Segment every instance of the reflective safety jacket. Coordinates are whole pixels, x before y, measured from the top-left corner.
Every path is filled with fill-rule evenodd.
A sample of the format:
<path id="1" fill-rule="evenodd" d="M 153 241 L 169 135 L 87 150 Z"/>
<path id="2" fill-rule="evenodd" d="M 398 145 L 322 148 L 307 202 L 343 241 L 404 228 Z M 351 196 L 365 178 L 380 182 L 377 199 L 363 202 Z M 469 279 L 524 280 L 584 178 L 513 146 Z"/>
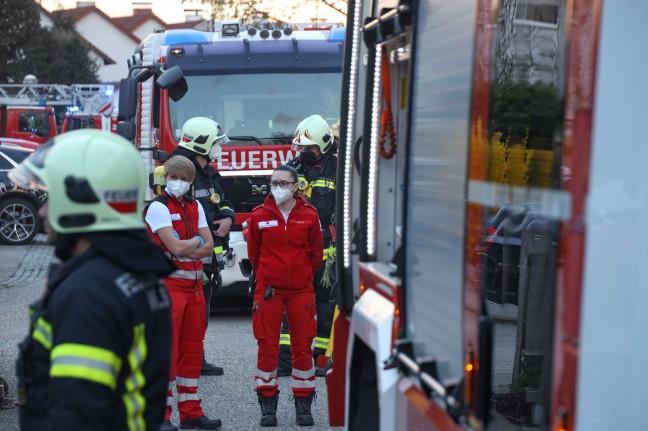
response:
<path id="1" fill-rule="evenodd" d="M 196 153 L 179 146 L 171 153 L 170 157 L 177 155 L 182 155 L 190 159 L 196 168 L 196 174 L 193 184 L 194 194 L 194 198 L 200 202 L 204 210 L 207 222 L 211 229 L 212 223 L 216 220 L 221 220 L 225 218 L 231 218 L 233 223 L 235 222 L 235 213 L 230 202 L 225 199 L 225 194 L 218 182 L 220 175 L 218 171 L 212 167 L 209 163 L 203 168 L 195 157 Z M 228 243 L 229 235 L 223 238 L 214 237 L 214 243 L 216 250 L 220 247 L 228 248 Z"/>
<path id="2" fill-rule="evenodd" d="M 295 196 L 295 204 L 288 217 L 287 222 L 278 208 L 272 195 L 268 195 L 264 203 L 253 210 L 248 225 L 248 256 L 253 265 L 257 283 L 283 288 L 303 288 L 312 284 L 315 271 L 322 265 L 322 234 L 316 209 L 299 196 Z"/>
<path id="3" fill-rule="evenodd" d="M 182 205 L 175 197 L 169 195 L 164 191 L 154 200 L 162 203 L 167 206 L 171 215 L 172 228 L 176 231 L 180 240 L 187 240 L 199 235 L 198 226 L 199 211 L 197 202 L 194 200 L 184 200 Z M 146 228 L 154 243 L 160 247 L 168 258 L 172 260 L 177 269 L 166 279 L 178 287 L 186 286 L 190 289 L 194 287 L 194 281 L 202 279 L 203 267 L 202 261 L 180 256 L 176 256 L 170 253 L 168 249 L 157 233 L 152 232 L 147 223 Z M 144 215 L 146 215 L 147 208 Z"/>
<path id="4" fill-rule="evenodd" d="M 324 238 L 324 247 L 331 247 L 331 241 L 330 226 L 334 224 L 334 218 L 336 202 L 336 185 L 337 157 L 332 154 L 324 154 L 315 164 L 309 165 L 302 162 L 299 156 L 291 160 L 286 164 L 295 168 L 300 176 L 299 181 L 299 186 L 308 202 L 316 208 L 321 222 Z"/>
<path id="5" fill-rule="evenodd" d="M 20 354 L 17 363 L 19 410 L 21 430 L 157 430 L 162 422 L 165 409 L 171 348 L 170 300 L 160 278 L 174 270 L 173 266 L 142 231 L 85 235 L 93 244 L 91 248 L 50 271 L 47 289 L 43 298 L 32 306 L 29 336 L 19 345 Z"/>

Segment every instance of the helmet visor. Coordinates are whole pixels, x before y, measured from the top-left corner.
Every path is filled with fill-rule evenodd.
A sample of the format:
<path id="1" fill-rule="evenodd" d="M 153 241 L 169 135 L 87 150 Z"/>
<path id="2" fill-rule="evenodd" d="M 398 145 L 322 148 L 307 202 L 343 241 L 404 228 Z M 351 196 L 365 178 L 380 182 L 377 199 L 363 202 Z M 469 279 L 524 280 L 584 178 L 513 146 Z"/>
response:
<path id="1" fill-rule="evenodd" d="M 45 160 L 54 143 L 53 141 L 50 141 L 40 147 L 20 164 L 8 172 L 8 177 L 16 186 L 30 190 L 37 189 L 47 191 L 47 184 L 38 175 L 38 173 L 43 171 Z"/>
<path id="2" fill-rule="evenodd" d="M 230 140 L 226 135 L 223 129 L 220 125 L 218 125 L 217 129 L 217 136 L 214 142 L 214 144 L 226 144 L 231 141 Z"/>
<path id="3" fill-rule="evenodd" d="M 314 145 L 317 145 L 317 143 L 308 138 L 305 133 L 297 133 L 294 138 L 292 142 L 292 150 L 295 151 L 300 151 L 304 149 L 303 147 Z"/>

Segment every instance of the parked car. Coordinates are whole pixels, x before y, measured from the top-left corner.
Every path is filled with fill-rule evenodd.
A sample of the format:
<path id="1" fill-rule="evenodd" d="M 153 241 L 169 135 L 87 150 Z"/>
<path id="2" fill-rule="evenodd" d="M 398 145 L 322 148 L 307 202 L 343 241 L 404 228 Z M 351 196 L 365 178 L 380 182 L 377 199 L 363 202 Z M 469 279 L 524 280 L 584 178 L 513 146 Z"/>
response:
<path id="1" fill-rule="evenodd" d="M 47 198 L 47 194 L 39 190 L 25 190 L 14 185 L 8 178 L 8 172 L 30 155 L 34 151 L 23 148 L 11 143 L 0 143 L 0 244 L 17 245 L 30 243 L 42 227 L 38 211 Z"/>
<path id="2" fill-rule="evenodd" d="M 40 145 L 39 143 L 18 138 L 14 138 L 0 137 L 0 145 L 4 147 L 8 146 L 12 146 L 27 149 L 33 150 L 37 149 Z"/>

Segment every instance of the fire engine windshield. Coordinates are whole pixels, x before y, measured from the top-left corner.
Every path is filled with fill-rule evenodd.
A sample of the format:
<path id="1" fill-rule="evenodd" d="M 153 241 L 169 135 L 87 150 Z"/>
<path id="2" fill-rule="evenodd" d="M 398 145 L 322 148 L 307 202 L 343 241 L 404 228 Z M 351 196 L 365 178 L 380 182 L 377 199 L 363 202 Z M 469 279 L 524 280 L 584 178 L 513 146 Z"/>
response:
<path id="1" fill-rule="evenodd" d="M 194 76 L 185 76 L 189 89 L 185 96 L 177 102 L 170 101 L 170 116 L 171 126 L 176 138 L 179 139 L 181 127 L 187 119 L 197 116 L 209 117 L 220 123 L 230 139 L 242 141 L 236 145 L 245 145 L 246 140 L 250 145 L 265 144 L 284 144 L 292 140 L 295 129 L 301 120 L 312 114 L 322 115 L 332 125 L 339 121 L 341 78 L 341 73 L 282 73 Z"/>

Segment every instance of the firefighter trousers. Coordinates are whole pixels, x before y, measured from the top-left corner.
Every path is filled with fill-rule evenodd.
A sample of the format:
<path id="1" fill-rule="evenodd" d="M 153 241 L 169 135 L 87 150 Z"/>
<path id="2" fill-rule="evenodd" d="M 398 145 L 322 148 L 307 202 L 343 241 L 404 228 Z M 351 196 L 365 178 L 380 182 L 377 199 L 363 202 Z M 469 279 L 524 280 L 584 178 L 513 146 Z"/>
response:
<path id="1" fill-rule="evenodd" d="M 298 289 L 289 289 L 275 288 L 273 296 L 266 300 L 264 296 L 267 286 L 257 283 L 254 296 L 252 321 L 253 327 L 253 332 L 258 344 L 257 373 L 255 377 L 257 391 L 266 397 L 275 395 L 278 385 L 277 373 L 279 342 L 283 316 L 285 310 L 292 337 L 292 389 L 295 396 L 308 397 L 315 390 L 315 370 L 312 357 L 312 342 L 316 332 L 317 313 L 314 294 L 312 286 Z"/>
<path id="2" fill-rule="evenodd" d="M 316 367 L 326 368 L 326 352 L 329 345 L 335 307 L 335 298 L 327 288 L 322 285 L 321 281 L 324 270 L 324 265 L 316 271 L 314 279 L 315 292 L 317 315 L 318 315 L 316 336 L 314 340 L 313 351 L 313 357 Z M 287 319 L 284 315 L 280 338 L 279 361 L 279 369 L 289 371 L 292 369 L 291 345 L 292 340 L 291 333 L 288 327 Z"/>
<path id="3" fill-rule="evenodd" d="M 205 328 L 205 304 L 201 280 L 194 280 L 191 286 L 187 288 L 187 279 L 182 283 L 175 283 L 166 279 L 165 283 L 168 289 L 172 306 L 172 350 L 169 383 L 165 416 L 166 420 L 170 419 L 172 409 L 173 397 L 172 388 L 175 381 L 179 416 L 181 421 L 187 421 L 203 415 L 200 398 L 197 392 L 202 363 L 203 343 Z"/>

